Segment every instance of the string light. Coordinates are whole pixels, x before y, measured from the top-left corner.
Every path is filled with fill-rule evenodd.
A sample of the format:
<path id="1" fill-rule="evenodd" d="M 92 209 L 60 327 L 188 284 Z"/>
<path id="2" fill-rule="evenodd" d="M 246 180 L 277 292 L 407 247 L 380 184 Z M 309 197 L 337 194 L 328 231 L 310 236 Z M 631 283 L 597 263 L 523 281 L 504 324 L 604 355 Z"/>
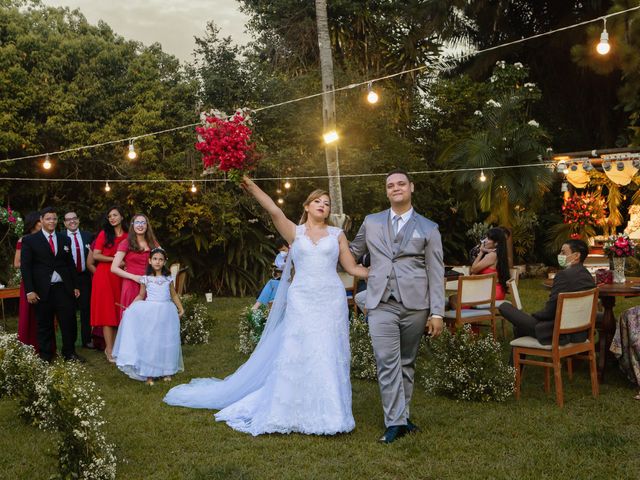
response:
<path id="1" fill-rule="evenodd" d="M 597 52 L 601 55 L 605 55 L 609 53 L 610 47 L 608 33 L 606 29 L 606 17 L 603 17 L 603 30 L 600 37 L 600 40 L 596 47 Z"/>
<path id="2" fill-rule="evenodd" d="M 277 189 L 276 190 L 276 194 L 280 195 L 282 194 L 282 190 L 279 188 Z"/>
<path id="3" fill-rule="evenodd" d="M 52 167 L 52 162 L 51 162 L 48 154 L 47 154 L 44 161 L 43 160 L 42 166 L 44 170 L 50 170 Z"/>
<path id="4" fill-rule="evenodd" d="M 291 188 L 291 184 L 287 179 L 284 184 L 284 188 L 286 189 L 290 189 Z"/>
<path id="5" fill-rule="evenodd" d="M 195 184 L 195 181 L 192 181 L 190 190 L 192 193 L 196 193 L 197 192 L 197 188 Z"/>
<path id="6" fill-rule="evenodd" d="M 481 182 L 485 182 L 486 181 L 486 177 L 483 170 L 482 169 L 480 175 L 479 179 Z"/>
<path id="7" fill-rule="evenodd" d="M 111 190 L 111 188 L 108 181 L 107 181 L 104 188 L 105 192 L 110 192 Z"/>
<path id="8" fill-rule="evenodd" d="M 367 100 L 370 104 L 374 104 L 378 102 L 379 98 L 378 94 L 372 89 L 372 81 L 367 84 L 368 95 L 367 93 Z"/>
<path id="9" fill-rule="evenodd" d="M 284 199 L 282 198 L 278 198 L 277 201 L 278 204 L 280 205 L 284 204 Z"/>
<path id="10" fill-rule="evenodd" d="M 137 154 L 135 150 L 134 145 L 133 139 L 131 139 L 128 148 L 127 156 L 130 160 L 134 160 L 137 158 Z"/>
<path id="11" fill-rule="evenodd" d="M 323 136 L 325 144 L 330 144 L 336 142 L 339 138 L 338 134 L 335 130 L 331 130 L 333 131 L 326 132 Z"/>

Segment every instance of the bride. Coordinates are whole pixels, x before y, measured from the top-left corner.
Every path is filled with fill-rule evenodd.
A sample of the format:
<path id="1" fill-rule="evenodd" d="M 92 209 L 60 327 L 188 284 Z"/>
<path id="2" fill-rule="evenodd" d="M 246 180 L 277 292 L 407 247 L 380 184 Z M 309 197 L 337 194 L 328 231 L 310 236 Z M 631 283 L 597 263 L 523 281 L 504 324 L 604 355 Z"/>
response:
<path id="1" fill-rule="evenodd" d="M 340 229 L 328 225 L 331 204 L 329 195 L 320 189 L 312 192 L 303 204 L 304 210 L 299 226 L 290 221 L 268 195 L 246 176 L 241 184 L 269 213 L 278 232 L 291 246 L 284 272 L 261 339 L 251 357 L 235 373 L 224 379 L 194 379 L 188 384 L 178 386 L 170 390 L 164 400 L 167 404 L 195 408 L 221 409 L 215 416 L 217 421 L 224 421 L 233 429 L 254 435 L 297 432 L 307 434 L 330 435 L 353 430 L 355 424 L 351 409 L 350 361 L 348 311 L 345 289 L 336 269 L 338 260 L 350 275 L 367 278 L 368 270 L 356 264 L 348 248 L 347 239 Z M 293 275 L 292 262 L 296 267 Z"/>

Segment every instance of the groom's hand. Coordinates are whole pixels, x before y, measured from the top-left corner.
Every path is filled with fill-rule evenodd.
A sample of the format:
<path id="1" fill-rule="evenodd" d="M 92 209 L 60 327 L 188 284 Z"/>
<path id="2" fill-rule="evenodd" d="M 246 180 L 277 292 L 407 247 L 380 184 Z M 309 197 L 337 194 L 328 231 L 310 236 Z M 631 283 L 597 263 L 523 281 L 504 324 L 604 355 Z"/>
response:
<path id="1" fill-rule="evenodd" d="M 428 318 L 426 326 L 426 334 L 434 338 L 438 336 L 442 333 L 444 327 L 443 318 L 439 316 L 435 315 Z"/>

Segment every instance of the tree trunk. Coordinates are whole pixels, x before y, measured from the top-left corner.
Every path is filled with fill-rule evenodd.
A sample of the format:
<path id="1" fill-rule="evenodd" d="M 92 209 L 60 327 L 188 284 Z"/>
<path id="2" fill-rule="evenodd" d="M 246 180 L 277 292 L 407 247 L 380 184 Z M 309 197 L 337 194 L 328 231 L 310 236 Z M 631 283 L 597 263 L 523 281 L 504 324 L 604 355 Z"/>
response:
<path id="1" fill-rule="evenodd" d="M 328 25 L 326 0 L 315 0 L 317 23 L 319 51 L 323 90 L 323 119 L 324 133 L 336 129 L 336 118 L 332 53 Z M 325 152 L 329 182 L 329 191 L 332 203 L 332 218 L 339 227 L 344 221 L 337 143 L 325 145 Z"/>

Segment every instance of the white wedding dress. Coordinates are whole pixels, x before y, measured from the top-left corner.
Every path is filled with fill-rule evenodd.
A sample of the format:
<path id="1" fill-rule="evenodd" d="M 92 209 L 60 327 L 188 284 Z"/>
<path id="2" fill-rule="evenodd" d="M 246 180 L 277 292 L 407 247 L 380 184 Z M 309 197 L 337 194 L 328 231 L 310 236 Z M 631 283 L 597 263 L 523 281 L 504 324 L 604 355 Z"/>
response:
<path id="1" fill-rule="evenodd" d="M 297 226 L 295 239 L 262 337 L 252 356 L 235 373 L 223 380 L 213 379 L 194 379 L 191 383 L 178 386 L 170 390 L 164 400 L 167 404 L 195 408 L 221 409 L 215 416 L 216 420 L 225 422 L 235 430 L 252 434 L 297 432 L 307 434 L 330 435 L 353 430 L 355 424 L 352 414 L 348 310 L 345 289 L 336 271 L 339 252 L 338 238 L 342 230 L 329 226 L 327 236 L 320 239 L 316 244 L 305 234 L 305 226 Z M 291 282 L 291 262 L 296 268 Z"/>

